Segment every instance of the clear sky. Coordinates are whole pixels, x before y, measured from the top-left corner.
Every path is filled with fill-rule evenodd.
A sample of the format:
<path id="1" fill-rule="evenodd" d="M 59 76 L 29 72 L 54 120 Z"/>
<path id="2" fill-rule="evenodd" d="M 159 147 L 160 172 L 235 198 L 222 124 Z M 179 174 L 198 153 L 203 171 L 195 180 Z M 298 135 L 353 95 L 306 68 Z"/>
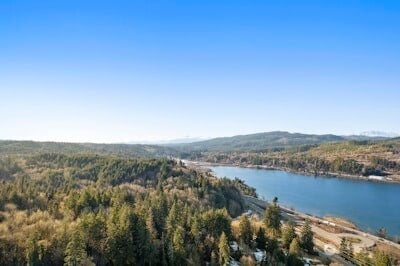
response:
<path id="1" fill-rule="evenodd" d="M 400 133 L 400 1 L 337 0 L 333 1 L 268 1 L 264 0 L 156 1 L 33 1 L 3 0 L 0 5 L 0 139 L 22 139 L 68 141 L 115 142 L 193 137 L 212 137 L 277 130 L 285 130 L 293 132 L 351 134 L 374 130 Z"/>

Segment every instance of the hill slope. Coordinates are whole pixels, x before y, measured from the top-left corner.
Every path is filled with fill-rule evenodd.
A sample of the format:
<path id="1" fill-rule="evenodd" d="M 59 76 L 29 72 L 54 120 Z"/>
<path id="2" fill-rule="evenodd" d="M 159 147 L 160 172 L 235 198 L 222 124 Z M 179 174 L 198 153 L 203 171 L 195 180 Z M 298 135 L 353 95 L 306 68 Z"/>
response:
<path id="1" fill-rule="evenodd" d="M 270 132 L 234 136 L 232 137 L 226 137 L 216 138 L 204 141 L 196 142 L 188 144 L 170 145 L 170 147 L 174 147 L 179 149 L 197 151 L 234 151 L 257 150 L 261 150 L 275 148 L 282 148 L 294 146 L 308 145 L 312 145 L 330 142 L 335 142 L 346 141 L 345 137 L 330 134 L 324 135 L 305 134 L 297 133 L 292 133 L 280 131 L 276 131 Z"/>
<path id="2" fill-rule="evenodd" d="M 167 252 L 166 247 L 172 247 L 175 242 L 173 236 L 181 236 L 181 252 L 190 256 L 193 249 L 203 261 L 210 261 L 212 256 L 201 248 L 212 239 L 218 239 L 222 232 L 231 237 L 230 215 L 237 216 L 244 211 L 244 203 L 241 196 L 241 189 L 252 190 L 237 180 L 219 179 L 208 174 L 185 166 L 173 160 L 163 159 L 143 159 L 108 156 L 72 154 L 65 155 L 52 153 L 26 156 L 12 156 L 0 159 L 0 265 L 186 265 L 186 256 L 182 256 L 177 259 L 176 253 Z M 211 245 L 215 246 L 219 243 L 214 241 Z"/>
<path id="3" fill-rule="evenodd" d="M 93 153 L 103 155 L 114 155 L 130 157 L 164 157 L 176 155 L 176 150 L 170 147 L 153 145 L 131 144 L 105 144 L 83 143 L 73 143 L 51 142 L 20 141 L 0 140 L 0 155 L 19 155 L 45 153 L 68 153 L 66 154 L 79 153 L 84 154 Z"/>
<path id="4" fill-rule="evenodd" d="M 324 143 L 318 145 L 314 145 L 299 147 L 290 147 L 278 150 L 252 151 L 251 152 L 245 151 L 219 152 L 210 151 L 202 152 L 189 159 L 217 163 L 221 163 L 234 164 L 244 166 L 260 166 L 316 174 L 328 175 L 332 174 L 344 176 L 368 176 L 372 175 L 379 176 L 387 176 L 383 181 L 393 181 L 400 182 L 400 138 L 393 138 L 395 139 L 367 141 L 354 141 L 354 140 L 338 142 Z"/>

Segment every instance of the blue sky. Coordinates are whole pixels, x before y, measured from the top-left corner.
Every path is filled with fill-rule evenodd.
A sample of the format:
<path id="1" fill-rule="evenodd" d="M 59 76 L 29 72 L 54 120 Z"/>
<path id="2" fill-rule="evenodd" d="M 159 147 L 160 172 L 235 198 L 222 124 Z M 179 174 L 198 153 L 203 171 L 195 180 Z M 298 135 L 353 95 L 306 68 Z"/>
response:
<path id="1" fill-rule="evenodd" d="M 188 136 L 214 137 L 277 130 L 285 130 L 293 132 L 351 134 L 372 130 L 400 132 L 400 1 L 250 1 L 246 0 L 206 1 L 5 1 L 0 6 L 0 139 L 24 139 L 66 141 L 111 142 L 170 139 Z"/>

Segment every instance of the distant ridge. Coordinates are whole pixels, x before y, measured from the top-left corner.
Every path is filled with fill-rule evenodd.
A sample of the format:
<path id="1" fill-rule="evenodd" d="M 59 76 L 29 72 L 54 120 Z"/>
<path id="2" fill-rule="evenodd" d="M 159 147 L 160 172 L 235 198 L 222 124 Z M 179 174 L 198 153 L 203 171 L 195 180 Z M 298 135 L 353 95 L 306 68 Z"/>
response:
<path id="1" fill-rule="evenodd" d="M 189 150 L 210 151 L 233 151 L 256 150 L 275 148 L 281 148 L 306 145 L 315 145 L 328 142 L 339 142 L 348 140 L 348 138 L 341 136 L 331 134 L 319 135 L 313 134 L 291 133 L 284 131 L 274 131 L 272 132 L 268 132 L 234 136 L 230 137 L 223 137 L 197 142 L 185 144 L 170 145 L 173 147 Z"/>
<path id="2" fill-rule="evenodd" d="M 205 151 L 214 152 L 227 152 L 238 151 L 242 152 L 251 151 L 261 151 L 273 149 L 280 149 L 299 146 L 319 145 L 325 143 L 342 142 L 351 140 L 354 141 L 375 141 L 389 139 L 384 137 L 377 137 L 361 135 L 342 136 L 331 134 L 324 134 L 322 135 L 314 134 L 292 133 L 284 131 L 275 131 L 228 137 L 222 137 L 199 141 L 191 142 L 196 139 L 187 138 L 172 140 L 166 143 L 150 144 L 107 144 L 85 143 L 47 142 L 6 140 L 0 140 L 0 155 L 12 155 L 42 153 L 92 153 L 104 155 L 112 155 L 134 157 L 180 157 L 181 155 L 193 152 L 201 152 Z M 178 143 L 183 140 L 185 143 Z"/>
<path id="3" fill-rule="evenodd" d="M 363 132 L 359 135 L 363 136 L 372 137 L 376 137 L 391 138 L 400 137 L 400 135 L 396 133 L 392 132 L 373 131 L 372 131 L 365 131 L 367 132 Z"/>
<path id="4" fill-rule="evenodd" d="M 46 153 L 87 154 L 92 153 L 102 155 L 109 155 L 133 157 L 167 157 L 177 153 L 174 149 L 164 146 L 153 145 L 133 144 L 107 144 L 85 143 L 50 142 L 26 141 L 0 140 L 0 155 L 22 155 L 31 154 Z"/>

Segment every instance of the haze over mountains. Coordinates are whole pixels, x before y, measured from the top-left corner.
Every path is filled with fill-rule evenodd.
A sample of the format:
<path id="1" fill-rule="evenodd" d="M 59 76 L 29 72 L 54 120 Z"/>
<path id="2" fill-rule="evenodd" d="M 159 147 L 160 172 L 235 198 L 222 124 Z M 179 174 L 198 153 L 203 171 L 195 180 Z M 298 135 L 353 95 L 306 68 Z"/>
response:
<path id="1" fill-rule="evenodd" d="M 188 137 L 190 136 L 186 137 L 173 139 L 155 140 L 133 141 L 126 143 L 123 144 L 151 144 L 155 145 L 170 144 L 178 144 L 189 143 L 198 142 L 210 139 L 212 138 L 200 137 Z"/>
<path id="2" fill-rule="evenodd" d="M 392 138 L 399 137 L 400 135 L 396 133 L 392 132 L 375 131 L 375 130 L 373 131 L 369 131 L 363 132 L 359 135 L 363 136 L 372 137 L 377 137 Z"/>

